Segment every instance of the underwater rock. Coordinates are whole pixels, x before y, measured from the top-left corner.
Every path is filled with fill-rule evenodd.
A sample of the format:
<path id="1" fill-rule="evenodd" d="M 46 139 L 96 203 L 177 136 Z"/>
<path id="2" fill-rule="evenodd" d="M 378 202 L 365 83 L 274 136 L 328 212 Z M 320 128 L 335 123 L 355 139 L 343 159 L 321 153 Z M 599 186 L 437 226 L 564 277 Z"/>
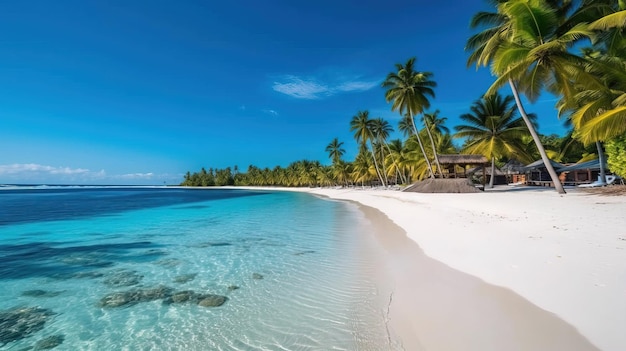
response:
<path id="1" fill-rule="evenodd" d="M 293 254 L 299 256 L 301 255 L 314 253 L 317 251 L 311 250 L 306 250 L 304 251 L 300 251 Z"/>
<path id="2" fill-rule="evenodd" d="M 59 291 L 49 291 L 36 289 L 34 290 L 27 290 L 22 292 L 21 294 L 22 296 L 35 297 L 43 297 L 41 298 L 50 297 L 55 297 L 61 294 L 63 292 Z"/>
<path id="3" fill-rule="evenodd" d="M 169 254 L 166 250 L 158 249 L 150 249 L 141 254 L 143 256 L 164 256 Z"/>
<path id="4" fill-rule="evenodd" d="M 38 341 L 35 345 L 34 350 L 47 350 L 52 349 L 62 344 L 64 340 L 64 335 L 61 334 L 57 335 L 50 336 Z"/>
<path id="5" fill-rule="evenodd" d="M 96 271 L 87 271 L 85 272 L 78 272 L 71 275 L 70 278 L 83 279 L 91 279 L 100 278 L 106 275 L 102 272 Z"/>
<path id="6" fill-rule="evenodd" d="M 217 307 L 223 305 L 228 299 L 226 296 L 209 294 L 207 295 L 203 295 L 199 297 L 199 301 L 197 303 L 199 306 L 204 307 Z"/>
<path id="7" fill-rule="evenodd" d="M 174 293 L 169 297 L 164 300 L 163 303 L 168 304 L 177 303 L 181 303 L 195 300 L 197 299 L 197 295 L 195 292 L 191 291 L 179 291 L 181 292 L 176 292 Z"/>
<path id="8" fill-rule="evenodd" d="M 252 276 L 253 279 L 259 280 L 264 278 L 264 276 L 258 273 L 253 273 Z"/>
<path id="9" fill-rule="evenodd" d="M 73 255 L 68 255 L 61 258 L 60 262 L 70 265 L 77 265 L 89 267 L 96 267 L 100 268 L 109 267 L 113 265 L 114 263 L 110 261 L 105 261 L 101 260 L 101 256 L 97 255 L 89 254 L 85 255 L 71 254 Z"/>
<path id="10" fill-rule="evenodd" d="M 154 264 L 160 265 L 166 267 L 174 267 L 179 265 L 182 264 L 182 261 L 174 258 L 170 258 L 168 259 L 164 259 L 157 261 L 154 262 Z"/>
<path id="11" fill-rule="evenodd" d="M 204 242 L 194 245 L 193 245 L 189 247 L 195 248 L 199 248 L 218 247 L 231 246 L 234 244 L 227 242 Z"/>
<path id="12" fill-rule="evenodd" d="M 240 287 L 236 285 L 231 285 L 227 287 L 228 291 L 232 291 L 240 289 Z"/>
<path id="13" fill-rule="evenodd" d="M 143 277 L 144 276 L 135 271 L 125 270 L 118 270 L 111 273 L 104 281 L 106 285 L 114 287 L 120 287 L 136 285 L 140 282 Z"/>
<path id="14" fill-rule="evenodd" d="M 0 346 L 1 346 L 10 342 L 25 338 L 36 332 L 42 330 L 46 322 L 55 313 L 50 310 L 37 307 L 23 307 L 0 311 Z"/>
<path id="15" fill-rule="evenodd" d="M 193 291 L 182 291 L 174 293 L 163 301 L 164 304 L 185 303 L 194 303 L 199 305 L 203 307 L 215 307 L 223 305 L 228 299 L 226 296 L 210 294 L 200 294 Z"/>
<path id="16" fill-rule="evenodd" d="M 190 281 L 194 280 L 197 275 L 197 273 L 193 273 L 191 274 L 186 274 L 180 275 L 175 277 L 173 281 L 176 283 L 180 283 L 181 284 L 186 283 Z"/>
<path id="17" fill-rule="evenodd" d="M 103 297 L 99 302 L 99 306 L 105 308 L 130 306 L 142 302 L 147 302 L 156 300 L 169 298 L 172 294 L 174 290 L 165 286 L 160 286 L 153 288 L 132 290 L 123 292 L 114 292 Z"/>

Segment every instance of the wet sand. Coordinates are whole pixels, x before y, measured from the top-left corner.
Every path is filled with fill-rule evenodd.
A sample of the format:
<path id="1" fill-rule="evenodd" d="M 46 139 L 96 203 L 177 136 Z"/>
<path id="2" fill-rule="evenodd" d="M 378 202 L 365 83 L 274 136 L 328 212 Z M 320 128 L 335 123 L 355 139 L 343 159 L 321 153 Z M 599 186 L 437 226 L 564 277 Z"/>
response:
<path id="1" fill-rule="evenodd" d="M 477 278 L 449 267 L 444 264 L 426 256 L 416 243 L 408 238 L 404 230 L 392 222 L 381 212 L 370 207 L 360 206 L 376 233 L 376 239 L 384 251 L 377 279 L 383 286 L 381 293 L 389 303 L 388 317 L 390 333 L 401 343 L 404 350 L 563 350 L 579 351 L 599 349 L 594 346 L 572 326 L 557 316 L 538 307 L 509 289 L 488 284 Z"/>

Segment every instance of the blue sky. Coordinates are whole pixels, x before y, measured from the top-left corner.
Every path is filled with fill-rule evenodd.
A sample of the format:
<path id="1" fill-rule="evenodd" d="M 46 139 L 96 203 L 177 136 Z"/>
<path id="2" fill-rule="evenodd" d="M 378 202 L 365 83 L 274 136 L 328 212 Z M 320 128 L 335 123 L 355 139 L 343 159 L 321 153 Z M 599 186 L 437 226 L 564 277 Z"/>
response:
<path id="1" fill-rule="evenodd" d="M 408 1 L 335 0 L 301 1 L 280 0 L 198 1 L 65 1 L 0 1 L 0 183 L 143 184 L 177 184 L 186 171 L 198 171 L 202 166 L 220 168 L 237 165 L 244 171 L 251 163 L 260 167 L 286 166 L 294 160 L 311 159 L 329 163 L 324 147 L 335 137 L 344 142 L 347 160 L 356 155 L 356 146 L 348 122 L 360 110 L 369 110 L 372 117 L 385 117 L 395 128 L 399 118 L 385 101 L 380 83 L 396 64 L 416 55 L 418 70 L 433 72 L 437 86 L 431 110 L 439 109 L 451 128 L 493 81 L 488 69 L 466 68 L 465 41 L 472 33 L 467 26 L 472 15 L 487 8 L 483 1 Z M 552 96 L 546 94 L 526 110 L 539 114 L 540 132 L 563 134 L 562 122 L 557 119 Z"/>

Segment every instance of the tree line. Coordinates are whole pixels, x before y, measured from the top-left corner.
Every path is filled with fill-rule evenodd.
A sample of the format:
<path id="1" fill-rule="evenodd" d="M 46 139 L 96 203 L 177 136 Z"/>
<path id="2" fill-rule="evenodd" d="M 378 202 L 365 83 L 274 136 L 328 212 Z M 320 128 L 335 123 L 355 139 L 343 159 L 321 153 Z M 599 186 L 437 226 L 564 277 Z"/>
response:
<path id="1" fill-rule="evenodd" d="M 415 57 L 397 64 L 382 83 L 386 100 L 402 119 L 397 126 L 404 139 L 388 140 L 394 128 L 381 117 L 370 117 L 368 110 L 357 111 L 348 124 L 358 145 L 358 154 L 353 161 L 343 161 L 344 143 L 335 138 L 325 147 L 333 164 L 325 166 L 318 161 L 297 161 L 284 168 L 278 166 L 272 169 L 249 166 L 246 172 L 230 172 L 230 168 L 186 174 L 183 185 L 267 185 L 300 186 L 367 184 L 393 185 L 406 184 L 429 177 L 444 176 L 437 155 L 461 152 L 484 155 L 491 161 L 492 168 L 514 158 L 522 162 L 542 158 L 557 191 L 564 194 L 562 185 L 549 160 L 573 162 L 600 157 L 602 164 L 606 154 L 610 168 L 617 174 L 626 175 L 624 151 L 626 142 L 626 38 L 623 33 L 626 26 L 626 2 L 614 0 L 488 0 L 494 11 L 474 14 L 470 26 L 477 32 L 467 40 L 468 66 L 489 67 L 496 80 L 483 96 L 472 104 L 452 133 L 445 125 L 446 118 L 439 115 L 439 111 L 430 112 L 430 99 L 435 98 L 436 83 L 431 72 L 417 70 Z M 520 97 L 524 95 L 532 104 L 545 90 L 559 97 L 554 114 L 565 121 L 571 129 L 564 137 L 540 135 L 537 131 L 537 117 L 527 113 Z M 498 93 L 505 85 L 511 90 L 511 96 Z M 454 138 L 463 140 L 459 151 L 452 142 Z M 218 182 L 217 171 L 222 175 Z"/>

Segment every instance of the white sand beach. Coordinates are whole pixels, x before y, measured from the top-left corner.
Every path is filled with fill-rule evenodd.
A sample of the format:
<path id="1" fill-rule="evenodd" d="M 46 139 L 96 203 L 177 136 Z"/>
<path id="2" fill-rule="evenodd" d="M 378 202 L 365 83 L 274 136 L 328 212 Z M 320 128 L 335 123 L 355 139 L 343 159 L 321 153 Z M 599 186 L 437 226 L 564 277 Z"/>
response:
<path id="1" fill-rule="evenodd" d="M 405 350 L 625 350 L 626 344 L 626 197 L 593 195 L 573 190 L 566 195 L 560 195 L 550 189 L 503 187 L 485 192 L 468 194 L 423 194 L 384 190 L 358 189 L 297 189 L 306 192 L 336 199 L 354 201 L 382 212 L 365 209 L 380 235 L 381 244 L 389 252 L 384 269 L 392 283 L 388 318 L 392 334 L 401 340 Z M 413 241 L 403 240 L 404 235 Z"/>

